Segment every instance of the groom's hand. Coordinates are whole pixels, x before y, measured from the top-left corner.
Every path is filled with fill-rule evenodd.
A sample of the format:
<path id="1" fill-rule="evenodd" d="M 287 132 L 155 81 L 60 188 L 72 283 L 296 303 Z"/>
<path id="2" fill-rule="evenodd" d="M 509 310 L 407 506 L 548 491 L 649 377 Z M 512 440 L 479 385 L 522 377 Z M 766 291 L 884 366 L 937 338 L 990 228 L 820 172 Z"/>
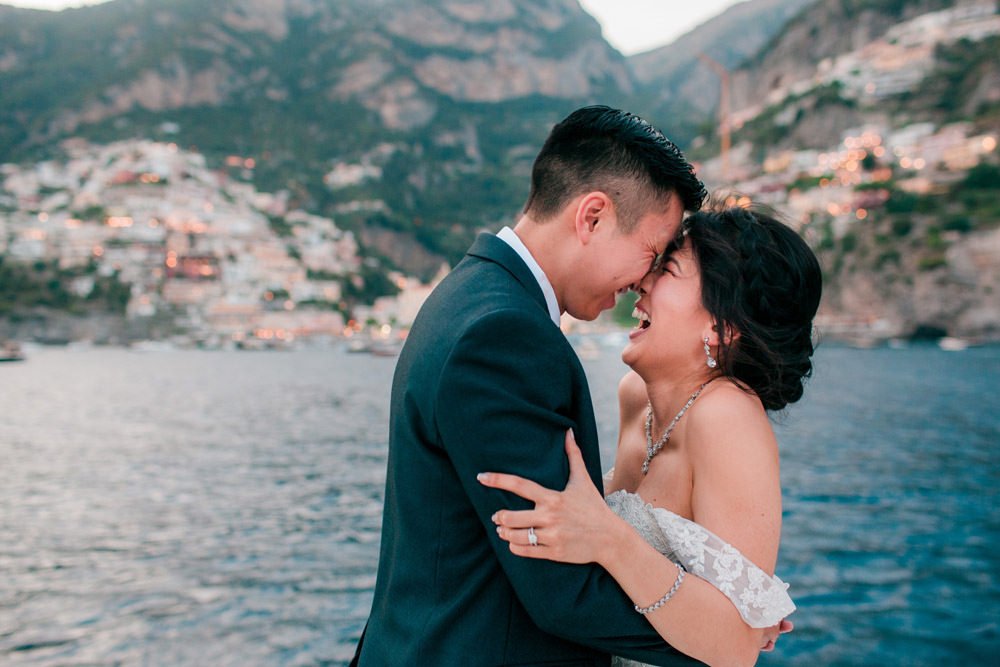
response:
<path id="1" fill-rule="evenodd" d="M 794 629 L 794 625 L 785 618 L 776 625 L 764 630 L 762 637 L 762 645 L 760 650 L 763 652 L 770 652 L 774 650 L 777 639 L 782 634 L 790 632 Z"/>

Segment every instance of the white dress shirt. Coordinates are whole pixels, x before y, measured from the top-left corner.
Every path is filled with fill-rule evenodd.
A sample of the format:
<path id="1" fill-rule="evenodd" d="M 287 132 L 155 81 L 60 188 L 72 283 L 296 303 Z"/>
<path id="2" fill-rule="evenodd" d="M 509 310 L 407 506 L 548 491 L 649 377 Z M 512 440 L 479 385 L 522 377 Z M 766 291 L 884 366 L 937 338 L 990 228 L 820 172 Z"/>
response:
<path id="1" fill-rule="evenodd" d="M 507 243 L 523 260 L 535 278 L 544 296 L 548 311 L 553 322 L 559 327 L 561 314 L 554 290 L 545 273 L 518 236 L 510 227 L 505 226 L 496 236 Z"/>

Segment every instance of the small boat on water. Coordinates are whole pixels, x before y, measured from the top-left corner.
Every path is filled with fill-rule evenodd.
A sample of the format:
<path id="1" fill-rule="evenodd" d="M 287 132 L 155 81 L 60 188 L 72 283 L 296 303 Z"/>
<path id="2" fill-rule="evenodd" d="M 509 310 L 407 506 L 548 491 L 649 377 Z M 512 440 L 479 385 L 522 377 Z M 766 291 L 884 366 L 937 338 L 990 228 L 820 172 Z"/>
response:
<path id="1" fill-rule="evenodd" d="M 0 347 L 0 362 L 9 362 L 22 361 L 26 358 L 19 344 L 12 342 L 5 342 Z"/>
<path id="2" fill-rule="evenodd" d="M 352 340 L 347 344 L 345 348 L 347 352 L 352 354 L 365 353 L 375 356 L 386 357 L 395 357 L 399 355 L 402 349 L 403 343 L 403 339 L 393 339 L 358 339 Z"/>
<path id="3" fill-rule="evenodd" d="M 134 351 L 138 352 L 151 353 L 172 351 L 176 350 L 176 346 L 167 341 L 145 340 L 132 343 L 131 348 Z"/>
<path id="4" fill-rule="evenodd" d="M 969 347 L 970 343 L 969 341 L 961 338 L 953 337 L 943 337 L 938 340 L 938 345 L 940 349 L 947 351 L 961 351 L 965 350 Z"/>
<path id="5" fill-rule="evenodd" d="M 368 352 L 374 356 L 387 357 L 395 357 L 399 355 L 402 349 L 402 341 L 396 340 L 386 340 L 384 341 L 376 341 L 370 346 Z"/>

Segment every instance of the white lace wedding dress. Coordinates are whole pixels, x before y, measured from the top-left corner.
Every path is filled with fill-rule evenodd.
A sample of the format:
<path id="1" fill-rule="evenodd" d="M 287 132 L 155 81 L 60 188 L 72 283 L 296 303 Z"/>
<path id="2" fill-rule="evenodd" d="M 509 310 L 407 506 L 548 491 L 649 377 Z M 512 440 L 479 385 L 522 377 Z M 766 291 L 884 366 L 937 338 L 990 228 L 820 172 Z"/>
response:
<path id="1" fill-rule="evenodd" d="M 731 600 L 746 623 L 755 629 L 773 626 L 793 612 L 795 607 L 787 592 L 788 585 L 776 577 L 770 576 L 746 558 L 735 548 L 702 526 L 665 509 L 653 507 L 636 494 L 622 490 L 608 495 L 606 501 L 612 510 L 631 525 L 655 548 L 687 571 L 711 583 Z M 615 656 L 611 667 L 640 667 L 642 663 Z"/>

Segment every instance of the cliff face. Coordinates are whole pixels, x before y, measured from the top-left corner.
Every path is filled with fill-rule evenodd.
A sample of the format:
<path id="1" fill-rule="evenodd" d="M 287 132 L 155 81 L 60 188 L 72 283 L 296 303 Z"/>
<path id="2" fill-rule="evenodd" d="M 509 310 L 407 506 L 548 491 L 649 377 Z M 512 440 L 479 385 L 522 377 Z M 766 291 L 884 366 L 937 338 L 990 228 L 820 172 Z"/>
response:
<path id="1" fill-rule="evenodd" d="M 872 235 L 861 233 L 856 250 L 843 256 L 835 274 L 832 269 L 838 261 L 836 252 L 823 254 L 822 260 L 828 276 L 833 273 L 834 280 L 827 280 L 821 312 L 826 324 L 820 328 L 829 334 L 880 338 L 907 337 L 921 330 L 935 330 L 955 336 L 992 340 L 1000 339 L 1000 295 L 995 290 L 1000 281 L 1000 229 L 993 228 L 961 234 L 947 232 L 940 241 L 941 253 L 931 264 L 920 251 L 901 252 L 889 250 Z M 926 244 L 926 236 L 916 235 L 919 246 Z M 933 227 L 938 221 L 930 219 L 928 227 Z"/>
<path id="2" fill-rule="evenodd" d="M 145 0 L 116 0 L 101 6 L 56 14 L 4 8 L 0 16 L 0 79 L 7 108 L 3 120 L 27 122 L 30 111 L 42 117 L 29 120 L 34 131 L 21 141 L 47 138 L 139 109 L 151 112 L 231 104 L 251 105 L 266 101 L 319 105 L 323 99 L 357 103 L 376 114 L 388 129 L 411 129 L 426 126 L 445 102 L 493 103 L 533 96 L 581 100 L 610 90 L 627 91 L 631 85 L 624 59 L 602 40 L 598 24 L 572 0 L 497 0 L 487 3 L 464 0 L 417 1 L 413 0 L 225 0 L 209 3 L 180 0 L 168 6 Z M 35 95 L 44 80 L 58 84 L 59 94 L 50 94 L 43 106 Z"/>
<path id="3" fill-rule="evenodd" d="M 631 57 L 628 64 L 639 83 L 639 87 L 665 104 L 672 98 L 683 99 L 700 112 L 711 112 L 719 102 L 719 79 L 713 71 L 699 62 L 698 55 L 704 53 L 729 69 L 735 69 L 756 54 L 784 28 L 788 22 L 817 0 L 752 0 L 734 5 L 681 37 L 671 44 Z"/>
<path id="4" fill-rule="evenodd" d="M 781 99 L 799 90 L 803 83 L 814 80 L 817 70 L 824 61 L 842 54 L 863 49 L 884 35 L 891 28 L 901 22 L 955 4 L 954 0 L 917 0 L 902 2 L 895 0 L 825 0 L 812 4 L 785 25 L 779 34 L 775 36 L 732 75 L 732 108 L 736 111 L 758 107 L 765 99 Z"/>

